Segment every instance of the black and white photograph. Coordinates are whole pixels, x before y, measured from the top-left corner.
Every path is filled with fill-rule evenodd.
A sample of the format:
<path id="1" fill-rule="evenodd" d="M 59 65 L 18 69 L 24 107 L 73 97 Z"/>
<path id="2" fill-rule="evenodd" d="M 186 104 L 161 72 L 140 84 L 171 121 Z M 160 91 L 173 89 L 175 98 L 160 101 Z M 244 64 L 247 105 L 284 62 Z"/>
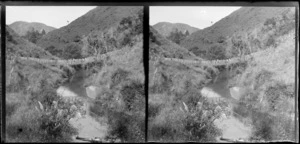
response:
<path id="1" fill-rule="evenodd" d="M 94 142 L 98 143 L 117 142 L 145 142 L 145 109 L 146 105 L 145 88 L 145 76 L 143 56 L 143 26 L 144 10 L 143 6 L 96 6 L 6 6 L 6 77 L 6 83 L 5 87 L 6 93 L 6 125 L 5 142 Z"/>
<path id="2" fill-rule="evenodd" d="M 296 95 L 295 91 L 296 77 L 295 71 L 296 57 L 296 7 L 254 6 L 149 6 L 149 13 L 150 28 L 149 35 L 149 68 L 148 125 L 147 134 L 149 142 L 198 142 L 202 143 L 211 142 L 245 142 L 296 141 L 296 129 L 295 107 L 297 107 L 295 100 Z"/>
<path id="3" fill-rule="evenodd" d="M 230 1 L 207 2 L 164 1 L 81 1 L 15 1 L 1 0 L 0 5 L 0 34 L 1 106 L 0 111 L 1 143 L 205 143 L 255 143 L 284 142 L 299 143 L 299 107 L 298 103 L 299 55 L 299 3 L 295 1 L 286 2 Z"/>

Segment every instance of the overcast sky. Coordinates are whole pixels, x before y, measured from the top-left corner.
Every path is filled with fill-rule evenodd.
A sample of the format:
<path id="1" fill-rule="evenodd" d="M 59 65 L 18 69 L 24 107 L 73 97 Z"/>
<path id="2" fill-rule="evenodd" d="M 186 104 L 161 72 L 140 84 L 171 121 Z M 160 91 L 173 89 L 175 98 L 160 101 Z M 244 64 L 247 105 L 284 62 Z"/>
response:
<path id="1" fill-rule="evenodd" d="M 156 7 L 151 7 L 149 8 L 150 18 L 150 25 L 153 25 L 159 22 L 183 23 L 184 23 L 194 27 L 201 29 L 211 26 L 214 23 L 218 21 L 231 13 L 236 10 L 240 8 L 241 7 L 235 7 L 221 6 L 217 7 L 213 6 L 208 7 L 194 6 L 154 6 Z"/>
<path id="2" fill-rule="evenodd" d="M 88 12 L 90 10 L 96 7 L 97 6 L 7 6 L 6 9 L 6 24 L 10 24 L 16 21 L 37 22 L 43 23 L 49 26 L 56 27 L 54 28 L 59 28 L 68 24 L 68 21 L 71 22 Z"/>

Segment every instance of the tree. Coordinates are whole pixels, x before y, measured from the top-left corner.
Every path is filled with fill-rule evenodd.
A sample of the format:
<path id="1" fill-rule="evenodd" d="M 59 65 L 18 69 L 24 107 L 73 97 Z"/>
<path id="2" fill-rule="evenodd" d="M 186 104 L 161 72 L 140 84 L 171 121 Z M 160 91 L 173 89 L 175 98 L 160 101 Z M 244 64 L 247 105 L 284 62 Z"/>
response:
<path id="1" fill-rule="evenodd" d="M 183 31 L 180 31 L 176 28 L 175 30 L 171 32 L 169 36 L 166 38 L 172 41 L 177 44 L 181 44 L 179 43 L 187 36 L 181 32 Z"/>
<path id="2" fill-rule="evenodd" d="M 51 54 L 56 56 L 61 57 L 61 56 L 63 53 L 62 49 L 57 48 L 52 45 L 47 47 L 46 48 L 45 50 L 50 52 Z"/>
<path id="3" fill-rule="evenodd" d="M 43 29 L 41 34 L 44 35 L 46 34 L 45 30 Z"/>
<path id="4" fill-rule="evenodd" d="M 223 36 L 219 36 L 221 37 L 218 37 L 217 41 L 218 43 L 222 43 L 225 42 L 226 38 Z"/>
<path id="5" fill-rule="evenodd" d="M 225 53 L 225 48 L 223 46 L 219 45 L 214 45 L 209 48 L 211 49 L 208 49 L 207 55 L 210 60 L 219 59 L 224 59 L 226 58 Z"/>
<path id="6" fill-rule="evenodd" d="M 72 43 L 69 45 L 65 48 L 64 48 L 63 52 L 63 56 L 62 57 L 66 59 L 77 59 L 82 57 L 81 54 L 81 48 L 76 44 L 72 44 Z"/>
<path id="7" fill-rule="evenodd" d="M 36 43 L 38 39 L 40 39 L 42 36 L 42 34 L 37 31 L 39 30 L 35 30 L 34 27 L 31 31 L 27 31 L 26 35 L 23 37 L 33 43 Z"/>
<path id="8" fill-rule="evenodd" d="M 188 30 L 187 31 L 186 29 L 185 36 L 191 35 L 190 34 Z"/>

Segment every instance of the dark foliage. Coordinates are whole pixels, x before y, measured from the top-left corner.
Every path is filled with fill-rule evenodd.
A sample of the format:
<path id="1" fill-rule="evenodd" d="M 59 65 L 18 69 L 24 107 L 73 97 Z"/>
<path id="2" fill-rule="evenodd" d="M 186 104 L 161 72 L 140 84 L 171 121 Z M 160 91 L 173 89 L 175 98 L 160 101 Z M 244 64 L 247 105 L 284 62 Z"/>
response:
<path id="1" fill-rule="evenodd" d="M 23 37 L 33 43 L 36 43 L 45 33 L 45 31 L 42 31 L 41 33 L 37 30 L 32 29 L 31 31 L 27 31 L 26 35 L 24 36 Z"/>
<path id="2" fill-rule="evenodd" d="M 176 28 L 174 32 L 173 30 L 167 38 L 168 39 L 177 44 L 180 44 L 181 41 L 186 38 L 189 34 L 187 31 L 184 35 L 182 32 L 183 31 L 180 31 L 177 29 Z"/>

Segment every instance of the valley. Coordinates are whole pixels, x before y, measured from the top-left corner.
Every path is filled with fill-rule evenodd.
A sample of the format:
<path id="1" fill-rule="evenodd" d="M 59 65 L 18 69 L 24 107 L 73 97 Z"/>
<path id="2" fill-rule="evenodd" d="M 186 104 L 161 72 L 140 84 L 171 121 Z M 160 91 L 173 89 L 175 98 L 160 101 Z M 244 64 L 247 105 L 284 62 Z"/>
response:
<path id="1" fill-rule="evenodd" d="M 143 54 L 143 7 L 109 7 L 97 7 L 91 10 L 68 25 L 58 29 L 47 32 L 43 36 L 34 38 L 21 36 L 10 27 L 6 26 L 7 36 L 7 72 L 6 95 L 7 111 L 6 140 L 10 142 L 86 142 L 76 137 L 87 138 L 90 143 L 98 138 L 102 142 L 144 142 L 145 104 Z M 74 38 L 74 33 L 81 34 L 76 36 L 74 41 L 61 41 L 62 31 L 69 30 L 62 35 L 65 39 Z M 31 35 L 35 36 L 36 32 Z"/>
<path id="2" fill-rule="evenodd" d="M 296 37 L 298 32 L 296 28 L 297 9 L 293 7 L 237 7 L 228 16 L 221 13 L 228 10 L 228 7 L 216 7 L 219 11 L 211 11 L 205 6 L 185 7 L 185 11 L 173 10 L 174 16 L 168 16 L 176 22 L 162 21 L 149 26 L 149 45 L 145 46 L 144 25 L 144 6 L 97 6 L 70 22 L 64 19 L 68 24 L 60 28 L 55 28 L 44 23 L 26 22 L 21 19 L 6 26 L 6 57 L 5 78 L 6 129 L 5 142 L 43 142 L 50 143 L 73 142 L 104 143 L 183 142 L 211 143 L 243 142 L 275 142 L 280 141 L 295 142 L 299 141 L 296 133 L 299 128 L 298 124 L 296 82 L 297 60 Z M 211 23 L 209 27 L 192 27 L 197 23 Z M 187 21 L 186 17 L 193 18 L 193 21 Z M 61 11 L 61 15 L 71 12 Z M 221 17 L 216 22 L 214 17 Z M 159 16 L 166 16 L 158 12 Z"/>
<path id="3" fill-rule="evenodd" d="M 160 29 L 150 26 L 150 36 L 149 107 L 149 141 L 170 142 L 184 142 L 188 141 L 197 142 L 246 142 L 285 141 L 296 141 L 296 136 L 294 135 L 296 122 L 295 115 L 295 67 L 295 9 L 287 7 L 242 7 L 209 27 L 196 31 L 177 42 L 162 34 Z"/>

